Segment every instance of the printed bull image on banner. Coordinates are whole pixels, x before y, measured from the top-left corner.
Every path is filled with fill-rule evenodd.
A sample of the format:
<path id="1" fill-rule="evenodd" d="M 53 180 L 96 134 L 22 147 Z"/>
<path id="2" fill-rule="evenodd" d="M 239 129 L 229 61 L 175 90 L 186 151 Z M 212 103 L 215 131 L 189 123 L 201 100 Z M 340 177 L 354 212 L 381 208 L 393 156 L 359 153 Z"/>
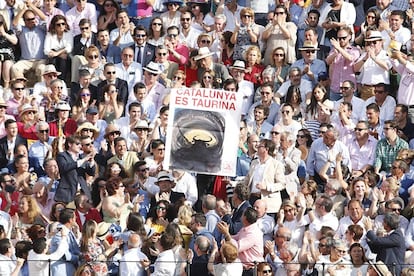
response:
<path id="1" fill-rule="evenodd" d="M 233 176 L 235 174 L 239 136 L 239 127 L 241 111 L 239 101 L 235 92 L 214 89 L 196 88 L 184 88 L 171 91 L 169 120 L 167 132 L 166 151 L 166 155 L 164 161 L 164 166 L 173 169 L 178 169 L 207 174 L 216 174 L 226 176 Z"/>

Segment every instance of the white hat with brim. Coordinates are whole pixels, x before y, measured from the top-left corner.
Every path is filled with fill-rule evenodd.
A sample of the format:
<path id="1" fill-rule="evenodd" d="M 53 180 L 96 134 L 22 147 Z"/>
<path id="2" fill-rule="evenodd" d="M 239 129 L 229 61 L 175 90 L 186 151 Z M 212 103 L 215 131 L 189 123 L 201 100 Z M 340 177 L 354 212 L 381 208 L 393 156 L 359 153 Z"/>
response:
<path id="1" fill-rule="evenodd" d="M 174 182 L 174 179 L 172 175 L 167 171 L 160 171 L 157 176 L 157 181 L 155 182 L 156 184 L 162 181 L 167 181 Z"/>
<path id="2" fill-rule="evenodd" d="M 71 109 L 70 105 L 68 103 L 64 102 L 60 102 L 60 104 L 59 102 L 55 108 L 57 110 L 70 111 Z"/>
<path id="3" fill-rule="evenodd" d="M 319 47 L 318 49 L 317 45 L 312 44 L 312 42 L 308 41 L 306 41 L 302 44 L 304 45 L 300 48 L 299 49 L 300 51 L 313 50 L 319 50 Z"/>
<path id="4" fill-rule="evenodd" d="M 57 71 L 56 68 L 53 64 L 49 64 L 45 66 L 44 71 L 42 75 L 46 75 L 50 73 L 56 73 L 57 75 L 61 75 L 61 72 Z"/>
<path id="5" fill-rule="evenodd" d="M 376 31 L 370 31 L 370 35 L 366 38 L 365 37 L 365 41 L 374 41 L 383 40 L 381 33 L 382 32 Z"/>
<path id="6" fill-rule="evenodd" d="M 162 72 L 159 67 L 157 63 L 151 61 L 147 66 L 142 69 L 144 70 L 151 73 L 156 74 L 161 74 Z"/>
<path id="7" fill-rule="evenodd" d="M 198 55 L 194 57 L 194 61 L 195 59 L 196 61 L 202 59 L 206 57 L 212 56 L 215 53 L 210 52 L 209 48 L 207 47 L 201 47 L 198 51 Z"/>
<path id="8" fill-rule="evenodd" d="M 233 69 L 245 71 L 246 69 L 245 62 L 241 60 L 236 60 L 231 67 L 230 65 L 229 68 L 229 69 Z"/>

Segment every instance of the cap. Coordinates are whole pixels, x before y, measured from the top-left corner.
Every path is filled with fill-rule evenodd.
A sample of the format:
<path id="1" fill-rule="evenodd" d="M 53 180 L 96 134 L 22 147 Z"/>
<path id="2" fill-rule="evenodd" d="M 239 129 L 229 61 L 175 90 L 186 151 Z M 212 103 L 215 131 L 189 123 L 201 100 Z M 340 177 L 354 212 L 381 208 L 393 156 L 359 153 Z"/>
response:
<path id="1" fill-rule="evenodd" d="M 96 106 L 91 106 L 87 108 L 86 113 L 89 114 L 98 114 L 99 112 Z"/>

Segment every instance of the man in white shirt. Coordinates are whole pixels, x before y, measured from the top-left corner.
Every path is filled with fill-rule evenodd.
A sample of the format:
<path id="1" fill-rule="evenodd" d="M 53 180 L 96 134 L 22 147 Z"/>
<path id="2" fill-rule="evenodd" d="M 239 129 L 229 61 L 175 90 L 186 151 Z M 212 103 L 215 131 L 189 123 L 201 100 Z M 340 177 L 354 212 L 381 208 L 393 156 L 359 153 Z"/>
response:
<path id="1" fill-rule="evenodd" d="M 122 50 L 121 58 L 122 62 L 115 65 L 116 70 L 116 74 L 119 78 L 127 81 L 129 94 L 133 91 L 134 85 L 142 79 L 142 65 L 134 61 L 134 51 L 131 47 L 127 47 Z"/>
<path id="2" fill-rule="evenodd" d="M 182 13 L 180 18 L 181 24 L 181 26 L 179 36 L 180 41 L 187 46 L 190 50 L 198 48 L 197 43 L 197 39 L 198 37 L 202 32 L 198 30 L 191 26 L 192 20 L 192 16 L 190 12 L 191 11 L 187 11 Z"/>
<path id="3" fill-rule="evenodd" d="M 198 192 L 196 180 L 194 176 L 193 176 L 189 173 L 185 171 L 177 170 L 173 170 L 172 173 L 175 180 L 176 185 L 175 186 L 172 190 L 176 192 L 180 192 L 185 194 L 185 197 L 187 201 L 191 202 L 191 206 L 195 204 L 198 198 Z"/>
<path id="4" fill-rule="evenodd" d="M 34 157 L 38 159 L 39 160 L 39 164 L 43 167 L 43 163 L 46 158 L 50 158 L 52 157 L 51 152 L 51 144 L 53 140 L 54 139 L 49 136 L 49 126 L 46 122 L 42 121 L 39 121 L 36 125 L 36 136 L 37 136 L 39 140 L 31 144 L 30 148 L 29 149 L 29 157 Z M 47 154 L 50 153 L 50 156 Z"/>
<path id="5" fill-rule="evenodd" d="M 110 32 L 110 42 L 116 46 L 120 47 L 122 49 L 128 46 L 132 46 L 134 43 L 133 37 L 132 37 L 135 27 L 135 25 L 131 22 L 130 22 L 127 11 L 123 10 L 121 10 L 117 12 L 117 26 L 120 26 Z"/>
<path id="6" fill-rule="evenodd" d="M 90 20 L 91 24 L 91 28 L 93 32 L 97 33 L 97 15 L 95 6 L 93 4 L 89 3 L 85 0 L 74 0 L 75 6 L 69 10 L 66 14 L 67 22 L 74 37 L 75 36 L 81 34 L 80 25 L 79 27 L 80 20 L 86 18 Z"/>
<path id="7" fill-rule="evenodd" d="M 0 240 L 0 275 L 14 276 L 18 276 L 21 269 L 23 265 L 25 260 L 18 257 L 17 261 L 16 261 L 12 259 L 13 255 L 14 248 L 9 239 L 5 238 Z"/>
<path id="8" fill-rule="evenodd" d="M 326 195 L 323 194 L 315 201 L 314 208 L 308 208 L 308 215 L 305 216 L 304 219 L 310 222 L 309 228 L 310 232 L 314 235 L 320 230 L 322 226 L 328 226 L 332 228 L 332 229 L 336 231 L 339 225 L 338 220 L 335 215 L 331 212 L 333 205 L 332 199 Z"/>
<path id="9" fill-rule="evenodd" d="M 120 276 L 142 276 L 147 275 L 146 271 L 146 267 L 150 265 L 148 258 L 145 254 L 141 252 L 142 241 L 139 235 L 135 233 L 131 233 L 128 239 L 128 250 L 124 254 L 120 261 Z"/>

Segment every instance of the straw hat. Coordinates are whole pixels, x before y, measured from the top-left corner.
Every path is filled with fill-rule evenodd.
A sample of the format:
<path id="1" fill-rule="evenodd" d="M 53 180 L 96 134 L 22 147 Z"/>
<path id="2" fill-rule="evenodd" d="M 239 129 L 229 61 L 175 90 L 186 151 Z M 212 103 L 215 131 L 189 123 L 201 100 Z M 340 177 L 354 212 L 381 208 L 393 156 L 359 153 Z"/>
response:
<path id="1" fill-rule="evenodd" d="M 201 47 L 198 51 L 198 55 L 194 57 L 194 61 L 195 59 L 196 61 L 204 58 L 210 56 L 211 56 L 215 53 L 210 52 L 209 48 L 207 47 Z"/>
<path id="2" fill-rule="evenodd" d="M 382 36 L 380 31 L 370 31 L 370 32 L 369 36 L 365 38 L 365 41 L 374 41 L 383 40 Z"/>
<path id="3" fill-rule="evenodd" d="M 42 75 L 46 75 L 50 73 L 56 73 L 57 75 L 61 75 L 61 72 L 57 71 L 56 68 L 53 64 L 49 64 L 45 66 L 44 71 Z"/>
<path id="4" fill-rule="evenodd" d="M 151 61 L 147 66 L 143 68 L 145 71 L 155 74 L 160 74 L 163 72 L 160 69 L 158 64 L 154 62 Z"/>
<path id="5" fill-rule="evenodd" d="M 36 113 L 37 113 L 37 109 L 32 106 L 33 105 L 28 104 L 24 104 L 21 109 L 20 114 L 19 112 L 19 117 L 21 117 L 25 114 L 24 113 L 31 111 L 35 112 Z"/>
<path id="6" fill-rule="evenodd" d="M 92 130 L 94 134 L 93 135 L 94 139 L 96 139 L 99 135 L 99 129 L 91 123 L 89 122 L 84 122 L 77 128 L 76 133 L 78 133 L 80 134 L 83 129 L 88 129 Z"/>
<path id="7" fill-rule="evenodd" d="M 244 72 L 246 69 L 245 62 L 241 60 L 238 60 L 234 61 L 234 62 L 232 66 L 229 66 L 229 69 L 243 70 Z"/>
<path id="8" fill-rule="evenodd" d="M 319 47 L 318 49 L 317 45 L 312 44 L 312 42 L 310 41 L 306 41 L 302 44 L 304 45 L 300 48 L 299 49 L 300 51 L 313 50 L 319 50 Z"/>

